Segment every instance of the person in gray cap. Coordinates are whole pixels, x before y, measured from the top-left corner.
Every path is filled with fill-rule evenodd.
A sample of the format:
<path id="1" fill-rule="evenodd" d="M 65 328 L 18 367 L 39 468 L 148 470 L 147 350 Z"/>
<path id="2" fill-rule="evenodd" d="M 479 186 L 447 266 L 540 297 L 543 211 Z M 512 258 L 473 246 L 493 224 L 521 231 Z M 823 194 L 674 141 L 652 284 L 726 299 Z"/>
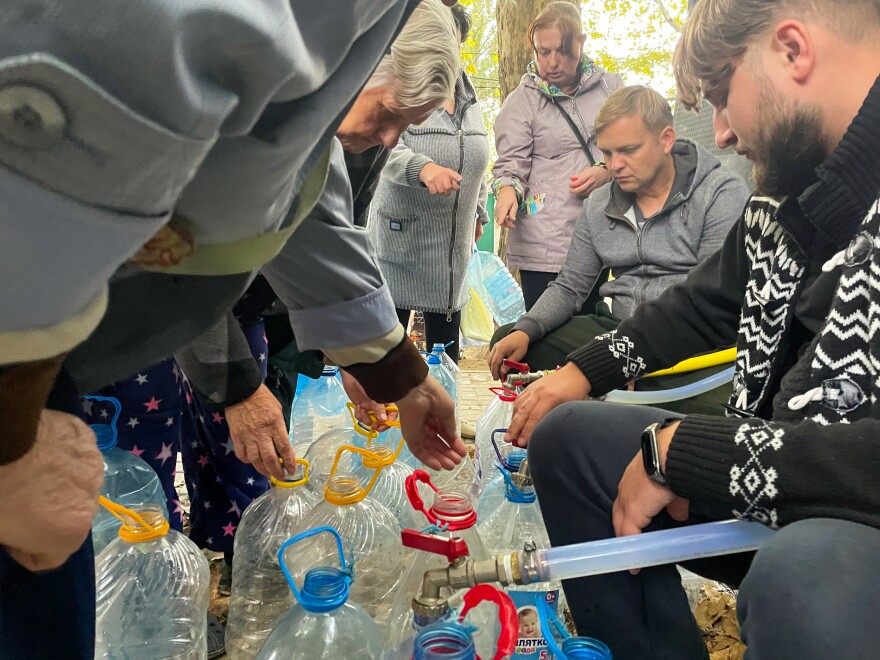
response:
<path id="1" fill-rule="evenodd" d="M 76 393 L 99 387 L 167 355 L 212 326 L 244 289 L 258 268 L 295 250 L 308 254 L 323 272 L 322 244 L 287 240 L 297 227 L 320 234 L 321 213 L 313 213 L 336 157 L 331 140 L 347 110 L 409 13 L 423 14 L 422 45 L 441 66 L 426 81 L 437 100 L 401 108 L 381 87 L 393 84 L 389 78 L 365 91 L 373 109 L 372 124 L 350 127 L 351 135 L 368 134 L 383 140 L 432 111 L 451 91 L 459 60 L 450 16 L 439 0 L 417 3 L 388 0 L 315 2 L 212 0 L 197 4 L 165 0 L 119 5 L 105 0 L 59 3 L 11 0 L 0 13 L 0 267 L 4 276 L 0 299 L 0 471 L 5 497 L 0 505 L 0 642 L 5 658 L 54 657 L 93 657 L 94 581 L 89 530 L 103 467 L 90 430 L 74 417 Z M 431 379 L 398 325 L 390 299 L 371 261 L 355 241 L 339 239 L 334 258 L 336 286 L 319 297 L 297 293 L 303 279 L 281 274 L 276 289 L 306 329 L 328 359 L 348 368 L 372 398 L 397 400 L 413 448 L 429 464 L 452 467 L 466 451 L 453 430 L 452 404 Z M 355 308 L 365 312 L 343 332 L 331 333 Z M 354 258 L 346 280 L 340 263 Z M 398 55 L 393 45 L 380 72 Z"/>

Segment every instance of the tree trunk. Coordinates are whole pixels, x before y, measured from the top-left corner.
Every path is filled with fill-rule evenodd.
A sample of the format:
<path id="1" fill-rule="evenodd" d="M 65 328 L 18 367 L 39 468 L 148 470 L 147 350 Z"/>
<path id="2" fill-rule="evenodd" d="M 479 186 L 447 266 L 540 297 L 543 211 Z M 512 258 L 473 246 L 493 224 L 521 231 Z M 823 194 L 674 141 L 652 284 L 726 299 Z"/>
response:
<path id="1" fill-rule="evenodd" d="M 496 9 L 497 19 L 498 63 L 499 82 L 502 101 L 518 86 L 527 65 L 534 57 L 532 48 L 526 38 L 528 26 L 544 6 L 553 0 L 497 0 Z M 506 264 L 507 228 L 500 228 L 498 244 L 498 254 Z M 580 6 L 579 0 L 571 3 Z"/>

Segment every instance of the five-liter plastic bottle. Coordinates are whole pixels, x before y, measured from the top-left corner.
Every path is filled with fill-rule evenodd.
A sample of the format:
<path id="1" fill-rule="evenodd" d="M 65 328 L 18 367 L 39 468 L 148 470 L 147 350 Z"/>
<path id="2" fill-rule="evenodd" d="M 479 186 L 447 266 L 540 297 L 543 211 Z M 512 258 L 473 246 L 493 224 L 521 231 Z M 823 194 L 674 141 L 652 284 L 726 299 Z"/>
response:
<path id="1" fill-rule="evenodd" d="M 439 343 L 434 343 L 430 353 L 440 360 L 442 366 L 448 373 L 451 376 L 453 385 L 451 394 L 455 407 L 456 432 L 460 434 L 460 428 L 461 420 L 460 416 L 458 395 L 461 391 L 462 372 L 458 365 L 449 355 L 446 351 L 446 347 L 452 344 L 452 342 L 446 345 Z"/>
<path id="2" fill-rule="evenodd" d="M 430 527 L 420 533 L 413 529 L 403 531 L 404 545 L 419 550 L 408 567 L 398 587 L 392 607 L 386 640 L 386 648 L 401 648 L 401 643 L 408 639 L 411 643 L 415 632 L 425 623 L 415 619 L 412 607 L 412 598 L 418 594 L 424 574 L 428 570 L 444 568 L 455 558 L 467 556 L 475 560 L 484 560 L 490 557 L 476 529 L 477 517 L 470 498 L 465 492 L 438 490 L 431 482 L 427 472 L 419 470 L 406 479 L 406 493 L 413 511 L 422 512 Z M 418 487 L 421 482 L 434 490 L 433 503 L 430 508 L 426 508 Z M 449 588 L 443 588 L 439 594 L 453 603 L 460 601 L 463 592 L 456 594 Z M 486 632 L 494 643 L 496 630 L 492 629 Z"/>
<path id="3" fill-rule="evenodd" d="M 499 429 L 506 429 L 509 425 L 512 418 L 514 403 L 518 395 L 514 391 L 499 387 L 493 387 L 489 390 L 495 395 L 487 405 L 477 422 L 474 455 L 474 465 L 477 478 L 484 488 L 497 474 L 494 465 L 496 458 L 496 452 L 492 444 L 492 434 Z"/>
<path id="4" fill-rule="evenodd" d="M 456 401 L 456 383 L 454 375 L 443 365 L 440 357 L 432 353 L 429 353 L 424 355 L 427 364 L 429 373 L 433 378 L 439 382 L 453 400 Z"/>
<path id="5" fill-rule="evenodd" d="M 340 535 L 333 527 L 321 526 L 298 534 L 283 544 L 279 550 L 277 559 L 295 596 L 296 603 L 278 622 L 269 636 L 258 656 L 258 660 L 344 660 L 381 658 L 382 650 L 382 633 L 363 608 L 349 600 L 351 583 L 359 577 L 358 566 L 350 567 L 346 560 Z M 332 536 L 341 567 L 329 566 L 325 557 L 324 566 L 312 568 L 305 573 L 302 589 L 298 589 L 285 561 L 285 551 L 296 543 L 322 534 Z"/>
<path id="6" fill-rule="evenodd" d="M 400 528 L 397 520 L 387 508 L 368 494 L 376 481 L 372 479 L 365 487 L 357 476 L 347 473 L 337 472 L 335 467 L 325 487 L 324 500 L 305 516 L 296 532 L 324 526 L 332 527 L 340 533 L 346 553 L 357 563 L 357 576 L 351 590 L 351 600 L 362 606 L 381 627 L 390 612 L 390 597 L 403 573 L 408 552 L 400 543 Z M 334 548 L 327 536 L 317 536 L 303 540 L 298 548 L 296 564 L 293 568 L 295 577 L 300 580 L 308 569 L 322 566 Z M 359 448 L 346 448 L 346 450 L 368 455 L 370 453 Z"/>
<path id="7" fill-rule="evenodd" d="M 464 606 L 460 615 L 436 622 L 420 630 L 414 641 L 411 656 L 413 660 L 479 660 L 473 634 L 473 626 L 465 623 L 465 618 L 470 610 L 480 603 L 491 602 L 497 606 L 497 627 L 500 631 L 492 655 L 486 655 L 487 659 L 500 660 L 511 656 L 515 649 L 517 630 L 517 611 L 514 604 L 508 596 L 488 584 L 480 584 L 470 589 L 464 596 Z"/>
<path id="8" fill-rule="evenodd" d="M 506 470 L 499 471 L 506 482 L 505 499 L 488 517 L 478 523 L 478 531 L 484 540 L 491 555 L 522 550 L 526 543 L 532 543 L 538 549 L 550 548 L 550 543 L 537 502 L 533 483 L 529 474 L 527 460 L 522 460 L 517 472 L 511 474 Z M 540 600 L 546 602 L 554 613 L 561 613 L 563 596 L 560 583 L 556 580 L 523 586 L 510 586 L 506 591 L 520 612 L 534 608 L 537 618 L 537 607 Z M 517 641 L 517 658 L 538 660 L 547 646 L 545 641 L 524 635 Z"/>
<path id="9" fill-rule="evenodd" d="M 108 545 L 96 558 L 96 658 L 108 660 L 204 660 L 207 654 L 207 624 L 206 615 L 209 602 L 209 566 L 204 554 L 189 538 L 169 528 L 167 520 L 158 507 L 139 507 L 132 511 L 107 502 L 124 519 L 118 538 Z"/>
<path id="10" fill-rule="evenodd" d="M 413 469 L 395 458 L 395 450 L 383 443 L 373 441 L 366 447 L 372 455 L 362 455 L 353 473 L 365 484 L 370 482 L 375 471 L 380 471 L 370 492 L 371 497 L 383 504 L 397 519 L 400 529 L 410 528 L 418 524 L 418 519 L 408 501 L 405 488 L 406 479 L 413 474 Z"/>
<path id="11" fill-rule="evenodd" d="M 235 559 L 233 566 L 232 585 L 225 639 L 226 652 L 230 660 L 251 660 L 256 656 L 276 622 L 291 607 L 292 595 L 277 560 L 279 548 L 290 538 L 308 512 L 320 501 L 320 497 L 306 485 L 309 479 L 308 462 L 297 458 L 298 470 L 283 481 L 272 479 L 273 487 L 250 504 L 243 513 L 234 541 Z"/>
<path id="12" fill-rule="evenodd" d="M 291 414 L 290 435 L 296 456 L 303 456 L 311 444 L 329 430 L 351 428 L 351 421 L 346 408 L 348 399 L 343 387 L 338 367 L 325 367 L 321 377 L 309 381 L 294 404 Z"/>
<path id="13" fill-rule="evenodd" d="M 86 396 L 87 399 L 109 402 L 116 408 L 110 424 L 94 424 L 90 426 L 97 438 L 97 443 L 104 461 L 104 480 L 101 487 L 100 494 L 112 501 L 129 508 L 137 506 L 155 506 L 167 517 L 166 498 L 157 474 L 144 460 L 130 452 L 117 447 L 117 423 L 121 410 L 121 405 L 116 398 L 97 396 Z M 103 507 L 99 507 L 93 522 L 92 534 L 95 554 L 98 553 L 117 537 L 121 524 L 119 520 Z"/>
<path id="14" fill-rule="evenodd" d="M 497 460 L 490 466 L 495 475 L 491 480 L 487 481 L 476 507 L 478 519 L 484 521 L 496 511 L 507 499 L 507 487 L 508 479 L 502 472 L 506 471 L 507 475 L 517 472 L 527 456 L 527 451 L 499 441 L 499 437 L 506 433 L 506 428 L 493 430 L 491 437 L 490 447 Z"/>
<path id="15" fill-rule="evenodd" d="M 525 312 L 524 300 L 521 288 L 503 262 L 499 257 L 489 252 L 475 250 L 474 254 L 469 264 L 467 273 L 469 284 L 475 289 L 486 304 L 498 325 L 516 322 Z"/>
<path id="16" fill-rule="evenodd" d="M 602 642 L 596 639 L 588 637 L 572 636 L 546 602 L 540 601 L 537 607 L 537 614 L 541 631 L 543 638 L 552 657 L 559 660 L 612 660 L 611 650 Z M 562 643 L 557 640 L 558 636 Z"/>

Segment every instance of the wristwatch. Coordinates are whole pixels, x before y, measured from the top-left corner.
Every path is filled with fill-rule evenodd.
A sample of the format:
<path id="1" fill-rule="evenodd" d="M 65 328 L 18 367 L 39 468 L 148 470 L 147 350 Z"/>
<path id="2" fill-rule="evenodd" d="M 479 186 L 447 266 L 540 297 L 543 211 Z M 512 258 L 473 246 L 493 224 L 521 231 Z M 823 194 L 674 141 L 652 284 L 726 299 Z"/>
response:
<path id="1" fill-rule="evenodd" d="M 661 467 L 660 458 L 657 443 L 657 433 L 661 430 L 669 426 L 674 423 L 679 422 L 681 418 L 668 418 L 656 423 L 649 425 L 643 432 L 641 438 L 641 443 L 642 455 L 645 472 L 652 481 L 663 487 L 668 487 L 664 472 Z"/>

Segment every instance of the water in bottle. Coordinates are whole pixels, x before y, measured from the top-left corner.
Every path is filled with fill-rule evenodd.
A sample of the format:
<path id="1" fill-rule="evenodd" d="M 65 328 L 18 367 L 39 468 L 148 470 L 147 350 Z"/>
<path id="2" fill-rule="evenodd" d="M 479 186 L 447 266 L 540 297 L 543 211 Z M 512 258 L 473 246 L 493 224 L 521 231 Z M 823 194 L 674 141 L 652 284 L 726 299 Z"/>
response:
<path id="1" fill-rule="evenodd" d="M 308 382 L 294 404 L 291 415 L 291 441 L 297 456 L 303 456 L 310 445 L 329 430 L 351 428 L 351 422 L 346 407 L 348 399 L 343 387 L 338 367 L 325 367 L 322 376 Z"/>
<path id="2" fill-rule="evenodd" d="M 166 518 L 157 506 L 129 510 L 102 499 L 123 521 L 118 538 L 109 544 L 96 558 L 96 658 L 109 660 L 203 660 L 207 654 L 207 618 L 210 573 L 207 560 L 199 548 L 184 535 L 170 529 Z"/>
<path id="3" fill-rule="evenodd" d="M 320 497 L 306 486 L 309 480 L 308 462 L 297 458 L 298 470 L 283 481 L 272 479 L 273 487 L 250 504 L 243 513 L 234 541 L 235 561 L 233 565 L 232 585 L 225 639 L 227 654 L 230 660 L 252 660 L 256 656 L 276 622 L 291 607 L 292 595 L 277 559 L 279 548 L 290 538 L 305 516 L 320 501 Z"/>
<path id="4" fill-rule="evenodd" d="M 329 526 L 337 530 L 342 538 L 346 552 L 357 564 L 357 575 L 351 591 L 351 600 L 362 606 L 381 627 L 390 612 L 390 598 L 404 571 L 408 554 L 400 542 L 400 529 L 398 521 L 388 509 L 369 494 L 375 480 L 364 486 L 358 477 L 350 473 L 339 472 L 334 469 L 325 487 L 324 499 L 302 520 L 298 532 L 318 527 Z M 334 548 L 329 539 L 319 536 L 304 540 L 298 550 L 294 576 L 300 581 L 308 569 L 322 566 Z M 346 449 L 361 453 L 370 453 L 358 448 Z"/>
<path id="5" fill-rule="evenodd" d="M 277 561 L 282 568 L 297 602 L 278 622 L 270 634 L 258 656 L 258 660 L 319 660 L 374 659 L 382 656 L 382 633 L 363 608 L 348 599 L 353 578 L 357 580 L 357 567 L 347 563 L 340 536 L 334 528 L 324 526 L 312 529 L 295 536 L 283 544 L 278 553 Z M 306 572 L 301 590 L 297 588 L 296 583 L 287 567 L 285 551 L 295 565 L 298 561 L 298 555 L 291 547 L 304 540 L 321 534 L 330 535 L 335 542 L 340 567 L 326 566 L 312 568 Z"/>
<path id="6" fill-rule="evenodd" d="M 526 543 L 533 543 L 537 549 L 545 549 L 550 547 L 549 539 L 538 507 L 533 484 L 528 469 L 528 461 L 523 459 L 517 472 L 512 474 L 501 470 L 506 486 L 504 502 L 484 520 L 478 523 L 478 530 L 491 555 L 522 550 Z M 540 634 L 535 632 L 537 621 L 537 607 L 542 600 L 557 614 L 561 612 L 563 596 L 560 583 L 556 580 L 524 586 L 511 586 L 505 590 L 516 605 L 520 620 L 520 632 L 516 654 L 523 660 L 538 660 L 546 655 L 547 643 Z"/>
<path id="7" fill-rule="evenodd" d="M 517 472 L 527 455 L 526 449 L 514 448 L 507 453 L 499 456 L 498 460 L 492 466 L 496 476 L 487 483 L 480 497 L 476 508 L 479 520 L 482 521 L 486 519 L 500 507 L 506 500 L 508 478 L 502 473 L 505 472 L 509 475 Z M 506 432 L 502 428 L 501 433 Z"/>
<path id="8" fill-rule="evenodd" d="M 510 598 L 490 585 L 480 584 L 470 589 L 464 596 L 465 605 L 459 616 L 436 622 L 420 630 L 414 641 L 411 656 L 415 660 L 479 660 L 473 634 L 473 626 L 465 623 L 465 618 L 470 610 L 480 603 L 493 603 L 497 606 L 499 635 L 491 656 L 484 656 L 495 660 L 510 657 L 514 651 L 517 633 L 517 612 Z"/>
<path id="9" fill-rule="evenodd" d="M 166 518 L 168 514 L 165 495 L 157 473 L 143 459 L 117 446 L 117 423 L 121 410 L 121 405 L 117 399 L 103 396 L 86 396 L 91 400 L 108 402 L 116 409 L 109 424 L 94 424 L 90 426 L 95 434 L 104 462 L 104 480 L 99 493 L 112 501 L 129 508 L 140 506 L 152 506 L 158 508 Z M 94 549 L 96 555 L 118 536 L 121 522 L 103 507 L 99 507 L 94 520 L 92 530 Z"/>
<path id="10" fill-rule="evenodd" d="M 476 251 L 468 267 L 468 281 L 478 292 L 488 307 L 498 325 L 516 322 L 525 312 L 523 295 L 520 287 L 500 258 L 492 253 L 481 251 Z"/>
<path id="11" fill-rule="evenodd" d="M 429 373 L 434 379 L 438 381 L 454 401 L 456 400 L 456 384 L 454 376 L 442 363 L 441 358 L 434 354 L 425 354 L 425 359 L 428 366 Z"/>
<path id="12" fill-rule="evenodd" d="M 412 599 L 419 591 L 424 573 L 429 570 L 446 567 L 455 559 L 466 556 L 476 560 L 488 559 L 489 555 L 476 529 L 477 517 L 470 498 L 465 492 L 439 490 L 431 482 L 427 472 L 419 470 L 406 479 L 406 493 L 413 512 L 418 511 L 428 525 L 419 532 L 415 528 L 402 532 L 404 545 L 418 550 L 399 585 L 392 608 L 386 646 L 396 647 L 426 622 L 415 619 L 412 607 Z M 422 483 L 434 491 L 433 504 L 426 509 L 419 487 Z M 439 594 L 455 604 L 461 600 L 464 590 L 457 594 L 445 587 Z"/>
<path id="13" fill-rule="evenodd" d="M 496 451 L 493 447 L 492 442 L 493 433 L 499 429 L 505 429 L 509 426 L 513 413 L 513 406 L 518 395 L 514 391 L 499 387 L 493 387 L 489 390 L 495 395 L 489 402 L 477 422 L 474 455 L 474 465 L 479 482 L 484 488 L 497 474 L 494 465 L 496 458 Z"/>

